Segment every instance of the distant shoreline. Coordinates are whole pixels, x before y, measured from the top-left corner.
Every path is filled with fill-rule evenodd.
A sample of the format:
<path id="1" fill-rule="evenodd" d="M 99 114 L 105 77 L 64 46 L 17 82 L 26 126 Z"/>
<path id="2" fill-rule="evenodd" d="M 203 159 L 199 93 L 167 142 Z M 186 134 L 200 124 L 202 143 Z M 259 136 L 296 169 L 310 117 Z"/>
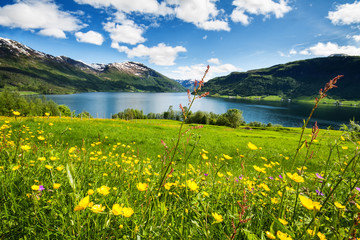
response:
<path id="1" fill-rule="evenodd" d="M 314 101 L 315 97 L 311 97 L 309 96 L 291 99 L 285 99 L 281 97 L 276 95 L 262 96 L 245 96 L 247 97 L 240 96 L 236 96 L 220 95 L 216 94 L 214 95 L 209 95 L 210 97 L 219 98 L 232 99 L 236 99 L 252 101 L 256 102 L 257 101 L 279 102 L 292 102 L 297 103 L 314 104 Z M 360 100 L 341 100 L 325 98 L 319 105 L 335 106 L 356 107 L 360 107 Z"/>

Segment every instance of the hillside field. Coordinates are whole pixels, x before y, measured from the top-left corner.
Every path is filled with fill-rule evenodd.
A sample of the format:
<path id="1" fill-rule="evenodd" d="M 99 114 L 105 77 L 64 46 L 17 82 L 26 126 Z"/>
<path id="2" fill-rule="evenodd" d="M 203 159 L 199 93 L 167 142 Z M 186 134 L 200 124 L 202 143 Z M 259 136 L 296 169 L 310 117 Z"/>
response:
<path id="1" fill-rule="evenodd" d="M 321 130 L 317 133 L 307 128 L 299 144 L 302 129 L 278 127 L 268 128 L 253 128 L 245 127 L 236 129 L 218 126 L 186 124 L 182 127 L 177 152 L 173 153 L 182 122 L 167 120 L 136 120 L 132 121 L 49 117 L 0 117 L 0 218 L 2 223 L 0 229 L 0 239 L 205 239 L 351 239 L 359 236 L 358 225 L 360 221 L 359 142 L 351 138 L 347 131 Z"/>

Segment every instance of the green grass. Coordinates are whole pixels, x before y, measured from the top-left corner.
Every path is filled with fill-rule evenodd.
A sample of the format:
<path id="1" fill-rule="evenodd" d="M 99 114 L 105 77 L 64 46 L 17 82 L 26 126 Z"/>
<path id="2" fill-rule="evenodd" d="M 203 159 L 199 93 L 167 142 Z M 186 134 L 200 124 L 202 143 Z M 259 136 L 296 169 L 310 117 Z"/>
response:
<path id="1" fill-rule="evenodd" d="M 181 122 L 167 120 L 136 120 L 132 121 L 58 118 L 2 118 L 0 120 L 0 197 L 2 225 L 0 231 L 0 239 L 140 239 L 232 239 L 266 239 L 266 231 L 276 234 L 286 233 L 294 239 L 313 239 L 305 231 L 311 229 L 326 235 L 328 239 L 348 239 L 354 232 L 355 220 L 360 202 L 359 193 L 354 187 L 359 187 L 358 164 L 358 143 L 349 139 L 345 133 L 338 131 L 320 130 L 316 141 L 311 141 L 311 129 L 306 129 L 304 136 L 308 144 L 304 144 L 293 163 L 301 132 L 300 128 L 231 128 L 216 126 L 184 125 L 178 151 L 171 159 Z M 308 210 L 296 197 L 300 194 L 324 205 L 320 212 Z M 305 164 L 307 169 L 299 174 L 306 180 L 303 184 L 286 177 L 286 173 L 294 173 Z M 323 186 L 314 174 L 321 173 L 325 178 Z M 335 207 L 334 202 L 339 202 L 346 207 L 346 211 Z M 250 142 L 259 148 L 253 151 L 248 147 Z M 315 189 L 321 189 L 325 196 L 316 195 Z M 171 160 L 171 173 L 164 171 Z M 256 171 L 254 166 L 262 167 L 265 173 Z M 287 226 L 280 223 L 279 218 L 288 221 Z M 163 174 L 166 184 L 160 185 Z M 43 191 L 36 190 L 40 185 L 45 187 Z M 57 190 L 53 183 L 61 184 Z M 142 188 L 138 183 L 147 183 Z M 89 196 L 89 205 L 85 200 Z M 318 220 L 312 223 L 315 216 Z"/>

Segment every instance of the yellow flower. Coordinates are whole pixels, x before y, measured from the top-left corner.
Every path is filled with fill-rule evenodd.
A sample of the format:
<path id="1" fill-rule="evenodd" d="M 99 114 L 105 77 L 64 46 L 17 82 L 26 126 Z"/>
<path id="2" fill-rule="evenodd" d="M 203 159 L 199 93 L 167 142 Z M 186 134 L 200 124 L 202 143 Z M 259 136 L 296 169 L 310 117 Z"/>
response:
<path id="1" fill-rule="evenodd" d="M 86 209 L 86 208 L 89 204 L 89 196 L 88 196 L 84 197 L 84 198 L 80 200 L 79 204 L 74 208 L 74 211 L 77 211 Z"/>
<path id="2" fill-rule="evenodd" d="M 36 137 L 39 138 L 37 139 L 41 141 L 45 140 L 45 137 L 41 136 Z"/>
<path id="3" fill-rule="evenodd" d="M 94 190 L 93 189 L 89 189 L 87 193 L 89 195 L 93 195 L 94 194 Z"/>
<path id="4" fill-rule="evenodd" d="M 319 240 L 326 240 L 326 236 L 320 232 L 318 232 L 317 235 L 319 238 Z"/>
<path id="5" fill-rule="evenodd" d="M 14 114 L 12 115 L 19 116 L 20 114 L 20 112 L 16 111 L 11 112 Z"/>
<path id="6" fill-rule="evenodd" d="M 120 229 L 123 229 L 124 226 L 121 224 L 119 226 Z"/>
<path id="7" fill-rule="evenodd" d="M 310 199 L 304 196 L 300 195 L 299 196 L 300 200 L 302 205 L 306 208 L 310 210 L 314 210 L 319 211 L 322 205 L 318 202 L 314 202 Z"/>
<path id="8" fill-rule="evenodd" d="M 209 195 L 210 194 L 205 191 L 202 192 L 202 193 L 204 197 L 208 197 Z"/>
<path id="9" fill-rule="evenodd" d="M 112 211 L 114 215 L 119 215 L 123 213 L 123 207 L 122 207 L 118 204 L 114 204 L 112 208 Z"/>
<path id="10" fill-rule="evenodd" d="M 278 199 L 274 197 L 275 198 L 271 198 L 271 203 L 276 204 L 280 203 L 279 202 L 279 200 Z"/>
<path id="11" fill-rule="evenodd" d="M 105 196 L 109 194 L 110 192 L 109 193 L 110 188 L 106 186 L 102 185 L 104 186 L 102 186 L 99 188 L 97 188 L 97 192 Z"/>
<path id="12" fill-rule="evenodd" d="M 266 232 L 266 237 L 270 239 L 276 239 L 276 238 L 271 232 L 267 231 Z"/>
<path id="13" fill-rule="evenodd" d="M 247 146 L 250 150 L 256 150 L 259 148 L 257 146 L 250 142 L 249 142 Z"/>
<path id="14" fill-rule="evenodd" d="M 334 202 L 334 204 L 337 208 L 341 209 L 345 209 L 346 207 L 338 202 Z"/>
<path id="15" fill-rule="evenodd" d="M 229 160 L 233 158 L 228 155 L 224 154 L 223 153 L 223 157 L 227 160 Z"/>
<path id="16" fill-rule="evenodd" d="M 261 168 L 255 165 L 252 167 L 257 171 L 265 174 L 266 173 L 265 168 Z"/>
<path id="17" fill-rule="evenodd" d="M 212 213 L 213 218 L 214 216 L 215 222 L 213 223 L 219 223 L 223 221 L 223 219 L 222 215 L 216 213 Z"/>
<path id="18" fill-rule="evenodd" d="M 45 165 L 45 169 L 46 168 L 50 170 L 53 168 L 51 165 Z"/>
<path id="19" fill-rule="evenodd" d="M 279 218 L 278 219 L 283 225 L 287 225 L 288 223 L 289 222 L 283 219 Z"/>
<path id="20" fill-rule="evenodd" d="M 60 165 L 62 166 L 58 166 L 56 169 L 56 170 L 61 171 L 64 169 L 64 166 Z"/>
<path id="21" fill-rule="evenodd" d="M 13 171 L 14 171 L 18 170 L 21 166 L 22 165 L 17 165 L 13 167 L 12 170 Z"/>
<path id="22" fill-rule="evenodd" d="M 130 208 L 125 207 L 124 209 L 123 207 L 123 216 L 129 218 L 127 217 L 131 217 L 133 215 L 134 211 L 133 209 L 129 207 Z"/>
<path id="23" fill-rule="evenodd" d="M 97 205 L 93 205 L 91 208 L 91 211 L 95 213 L 100 213 L 104 211 L 105 210 L 105 206 L 103 206 L 100 204 L 95 204 Z"/>
<path id="24" fill-rule="evenodd" d="M 287 234 L 280 231 L 277 231 L 277 237 L 281 240 L 292 240 L 291 236 L 290 236 Z"/>
<path id="25" fill-rule="evenodd" d="M 39 157 L 38 160 L 41 161 L 45 161 L 47 159 L 44 157 Z"/>
<path id="26" fill-rule="evenodd" d="M 348 148 L 348 146 L 342 146 L 343 151 L 344 150 L 347 150 Z"/>
<path id="27" fill-rule="evenodd" d="M 50 116 L 50 113 L 47 113 L 46 111 L 45 116 Z"/>
<path id="28" fill-rule="evenodd" d="M 170 190 L 171 188 L 171 186 L 175 185 L 172 183 L 166 183 L 164 186 L 164 187 L 166 190 Z"/>
<path id="29" fill-rule="evenodd" d="M 31 149 L 31 147 L 27 145 L 24 145 L 20 147 L 21 149 L 27 151 Z"/>
<path id="30" fill-rule="evenodd" d="M 195 182 L 191 180 L 187 180 L 187 186 L 191 189 L 189 190 L 196 191 L 197 191 L 197 190 L 199 187 L 196 182 Z"/>
<path id="31" fill-rule="evenodd" d="M 146 191 L 148 188 L 148 184 L 144 183 L 140 183 L 142 182 L 139 183 L 136 185 L 138 190 L 141 191 Z"/>
<path id="32" fill-rule="evenodd" d="M 296 173 L 292 174 L 290 173 L 286 173 L 287 176 L 294 181 L 298 183 L 300 183 L 304 182 L 304 178 Z"/>
<path id="33" fill-rule="evenodd" d="M 39 186 L 37 185 L 33 185 L 32 184 L 31 189 L 35 191 L 39 190 Z"/>
<path id="34" fill-rule="evenodd" d="M 315 232 L 313 230 L 309 229 L 308 228 L 307 232 L 309 235 L 313 237 L 315 234 Z"/>
<path id="35" fill-rule="evenodd" d="M 234 175 L 230 172 L 227 172 L 227 175 L 231 177 L 232 176 Z"/>
<path id="36" fill-rule="evenodd" d="M 209 159 L 208 158 L 208 156 L 204 153 L 200 155 L 202 156 L 201 157 L 205 160 Z"/>
<path id="37" fill-rule="evenodd" d="M 71 154 L 77 149 L 75 147 L 71 147 L 68 152 L 70 154 Z"/>
<path id="38" fill-rule="evenodd" d="M 224 176 L 225 175 L 220 172 L 217 173 L 217 174 L 220 178 Z"/>
<path id="39" fill-rule="evenodd" d="M 54 183 L 53 186 L 54 189 L 57 189 L 62 185 L 58 183 Z"/>

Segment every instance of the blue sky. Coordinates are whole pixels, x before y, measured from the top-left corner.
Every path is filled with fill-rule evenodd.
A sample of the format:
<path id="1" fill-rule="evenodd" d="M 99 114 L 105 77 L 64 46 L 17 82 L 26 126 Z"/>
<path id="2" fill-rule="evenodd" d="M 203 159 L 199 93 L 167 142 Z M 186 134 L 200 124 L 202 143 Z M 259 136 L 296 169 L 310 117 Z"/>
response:
<path id="1" fill-rule="evenodd" d="M 171 78 L 180 79 L 200 79 L 207 64 L 211 65 L 208 79 L 217 76 L 226 75 L 233 71 L 246 71 L 302 59 L 327 56 L 331 54 L 344 53 L 350 55 L 360 55 L 360 1 L 305 0 L 95 0 L 0 0 L 0 37 L 16 40 L 34 49 L 57 56 L 62 55 L 88 63 L 106 63 L 130 61 L 141 62 Z"/>

